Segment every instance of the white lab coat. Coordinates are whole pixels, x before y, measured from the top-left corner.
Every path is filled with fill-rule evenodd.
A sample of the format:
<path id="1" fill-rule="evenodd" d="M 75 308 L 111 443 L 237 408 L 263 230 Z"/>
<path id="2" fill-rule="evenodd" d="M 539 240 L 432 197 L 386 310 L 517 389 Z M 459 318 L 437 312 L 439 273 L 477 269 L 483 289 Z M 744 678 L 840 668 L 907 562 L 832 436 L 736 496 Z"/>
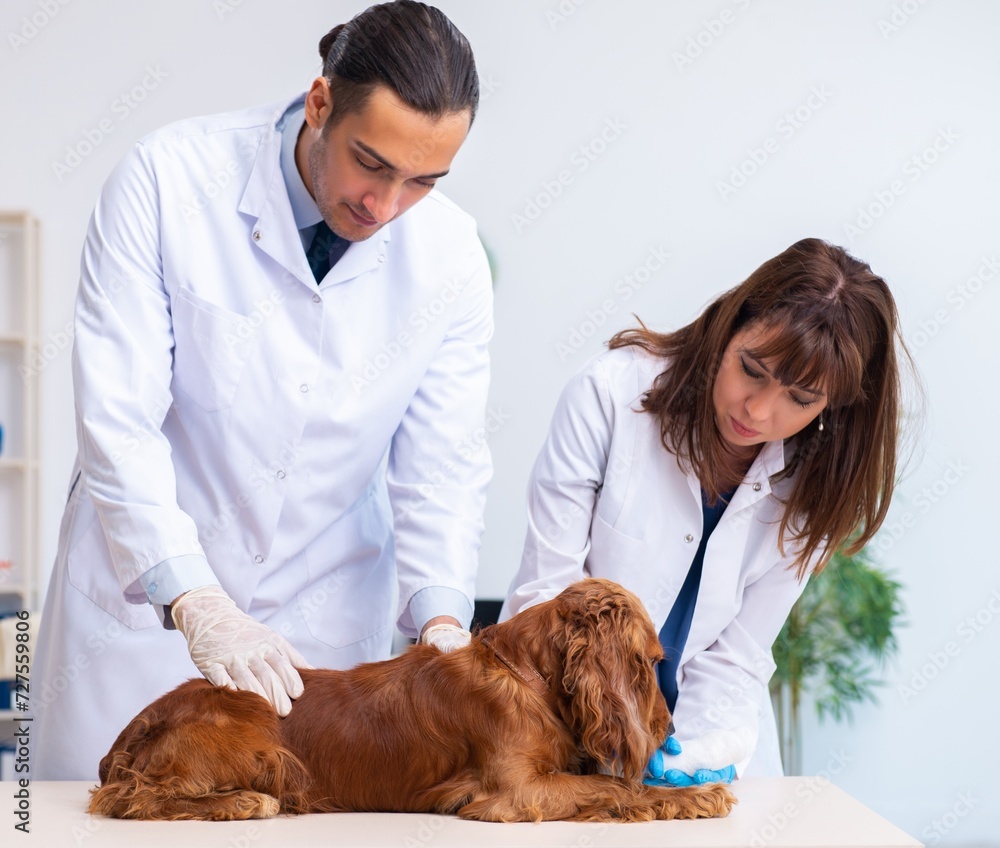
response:
<path id="1" fill-rule="evenodd" d="M 172 124 L 142 140 L 110 174 L 87 232 L 77 306 L 74 367 L 79 455 L 42 623 L 36 670 L 38 717 L 34 765 L 40 778 L 90 778 L 120 729 L 142 706 L 183 679 L 198 675 L 180 633 L 165 630 L 138 581 L 144 572 L 168 558 L 202 554 L 236 604 L 283 633 L 315 665 L 341 668 L 389 656 L 394 620 L 408 636 L 417 633 L 407 605 L 415 592 L 437 586 L 463 593 L 471 608 L 490 460 L 483 438 L 492 327 L 492 293 L 488 264 L 472 219 L 435 191 L 365 242 L 354 243 L 318 286 L 308 267 L 279 166 L 281 137 L 275 125 L 288 103 Z"/>
<path id="2" fill-rule="evenodd" d="M 663 448 L 657 416 L 641 411 L 640 401 L 666 363 L 633 346 L 609 351 L 594 358 L 567 385 L 556 408 L 548 438 L 533 468 L 528 491 L 528 530 L 522 559 L 500 619 L 556 595 L 565 586 L 588 575 L 612 579 L 633 591 L 642 600 L 658 632 L 663 625 L 683 583 L 701 539 L 703 519 L 699 481 L 695 475 L 681 471 L 674 456 Z M 781 774 L 774 719 L 767 688 L 774 666 L 770 648 L 804 585 L 788 567 L 794 551 L 778 554 L 777 531 L 782 510 L 774 495 L 782 494 L 785 483 L 773 492 L 768 479 L 785 467 L 782 442 L 766 442 L 708 541 L 696 607 L 678 672 L 679 695 L 673 718 L 680 743 L 719 727 L 747 726 L 760 735 L 750 774 Z M 748 760 L 736 764 L 740 775 L 748 773 Z"/>

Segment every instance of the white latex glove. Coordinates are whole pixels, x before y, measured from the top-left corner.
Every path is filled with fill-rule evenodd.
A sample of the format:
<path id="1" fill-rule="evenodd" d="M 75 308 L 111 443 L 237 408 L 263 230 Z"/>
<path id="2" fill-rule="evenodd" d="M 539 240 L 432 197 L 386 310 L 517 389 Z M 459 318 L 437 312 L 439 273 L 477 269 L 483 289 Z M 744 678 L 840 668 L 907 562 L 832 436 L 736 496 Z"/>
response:
<path id="1" fill-rule="evenodd" d="M 471 638 L 471 632 L 463 629 L 456 625 L 443 623 L 430 626 L 422 633 L 419 640 L 421 644 L 433 645 L 443 652 L 447 653 L 466 646 L 470 644 Z"/>
<path id="2" fill-rule="evenodd" d="M 291 699 L 301 695 L 304 687 L 296 667 L 313 668 L 285 638 L 240 610 L 220 585 L 209 585 L 186 592 L 171 604 L 171 614 L 176 627 L 186 638 L 192 659 L 205 677 L 215 685 L 233 689 L 252 691 L 264 697 L 273 705 L 280 716 L 287 716 L 291 710 Z"/>

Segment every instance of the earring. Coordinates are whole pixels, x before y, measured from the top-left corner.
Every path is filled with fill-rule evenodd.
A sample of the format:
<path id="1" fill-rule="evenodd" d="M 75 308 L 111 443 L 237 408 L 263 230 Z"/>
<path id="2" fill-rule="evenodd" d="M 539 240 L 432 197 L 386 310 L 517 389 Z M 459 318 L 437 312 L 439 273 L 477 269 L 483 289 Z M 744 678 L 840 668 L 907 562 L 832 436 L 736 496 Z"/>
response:
<path id="1" fill-rule="evenodd" d="M 822 417 L 822 412 L 819 417 L 818 429 L 821 433 L 824 429 L 824 425 Z"/>

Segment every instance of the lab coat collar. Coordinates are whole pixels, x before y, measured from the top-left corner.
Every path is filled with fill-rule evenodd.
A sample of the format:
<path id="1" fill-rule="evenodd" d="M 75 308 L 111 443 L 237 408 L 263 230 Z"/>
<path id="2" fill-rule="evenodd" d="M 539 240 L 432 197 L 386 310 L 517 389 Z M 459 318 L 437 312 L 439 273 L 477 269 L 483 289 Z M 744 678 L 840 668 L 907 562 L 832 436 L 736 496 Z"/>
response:
<path id="1" fill-rule="evenodd" d="M 782 471 L 785 467 L 784 444 L 783 440 L 765 442 L 748 473 L 748 479 L 766 482 L 768 478 Z M 755 476 L 755 472 L 760 473 L 759 477 Z"/>
<path id="2" fill-rule="evenodd" d="M 280 166 L 292 210 L 296 228 L 300 231 L 318 224 L 323 220 L 322 215 L 299 172 L 295 156 L 298 138 L 304 125 L 304 105 L 296 102 L 289 106 L 276 126 L 281 135 L 281 143 Z"/>
<path id="3" fill-rule="evenodd" d="M 304 103 L 305 93 L 288 102 L 283 102 L 276 107 L 268 124 L 263 128 L 248 181 L 238 208 L 239 212 L 258 218 L 264 211 L 276 177 L 283 192 L 284 187 L 279 164 L 280 160 L 281 134 L 278 125 L 289 108 Z"/>
<path id="4" fill-rule="evenodd" d="M 771 493 L 770 478 L 785 468 L 784 445 L 782 440 L 765 442 L 726 509 L 726 514 L 734 513 L 759 501 Z M 688 474 L 688 480 L 692 493 L 700 507 L 702 502 L 700 482 L 695 474 Z"/>
<path id="5" fill-rule="evenodd" d="M 307 262 L 295 222 L 280 165 L 282 134 L 278 125 L 289 108 L 304 102 L 304 93 L 277 106 L 268 124 L 263 130 L 249 178 L 238 208 L 240 212 L 256 219 L 247 234 L 256 247 L 264 252 L 304 284 L 315 290 L 316 284 Z M 368 240 L 352 243 L 343 256 L 321 282 L 323 287 L 347 281 L 377 268 L 386 261 L 386 245 L 389 241 L 391 224 L 387 224 Z"/>
<path id="6" fill-rule="evenodd" d="M 760 501 L 771 493 L 770 478 L 784 469 L 785 463 L 783 440 L 765 442 L 752 464 L 727 510 L 734 512 Z"/>
<path id="7" fill-rule="evenodd" d="M 754 507 L 771 494 L 770 477 L 785 469 L 784 442 L 778 439 L 764 444 L 708 541 L 705 553 L 704 566 L 705 570 L 688 637 L 681 659 L 682 667 L 699 651 L 718 637 L 718 630 L 712 635 L 715 624 L 720 618 L 719 608 L 727 603 L 725 593 L 737 587 L 743 562 L 740 552 L 744 551 L 754 516 Z M 711 591 L 704 591 L 709 578 L 711 582 Z"/>

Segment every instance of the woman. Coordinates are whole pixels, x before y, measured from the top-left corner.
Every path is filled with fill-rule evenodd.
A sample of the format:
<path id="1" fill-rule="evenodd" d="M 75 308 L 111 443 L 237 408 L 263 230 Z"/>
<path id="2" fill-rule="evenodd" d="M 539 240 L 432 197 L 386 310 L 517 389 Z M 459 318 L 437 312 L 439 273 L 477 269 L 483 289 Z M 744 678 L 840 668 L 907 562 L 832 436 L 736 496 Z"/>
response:
<path id="1" fill-rule="evenodd" d="M 895 345 L 905 355 L 895 304 L 885 282 L 865 264 L 819 239 L 803 239 L 761 266 L 745 282 L 717 298 L 692 324 L 663 335 L 644 327 L 623 331 L 569 382 L 558 404 L 548 437 L 534 467 L 529 486 L 527 536 L 522 561 L 500 618 L 546 599 L 583 576 L 601 576 L 621 583 L 642 597 L 666 651 L 658 673 L 681 743 L 717 728 L 749 728 L 757 751 L 721 771 L 680 774 L 659 751 L 651 763 L 652 776 L 676 784 L 752 774 L 782 774 L 767 684 L 774 669 L 770 648 L 809 575 L 820 571 L 840 545 L 855 552 L 871 539 L 885 518 L 895 480 L 901 390 Z M 673 737 L 664 750 L 677 751 Z"/>

